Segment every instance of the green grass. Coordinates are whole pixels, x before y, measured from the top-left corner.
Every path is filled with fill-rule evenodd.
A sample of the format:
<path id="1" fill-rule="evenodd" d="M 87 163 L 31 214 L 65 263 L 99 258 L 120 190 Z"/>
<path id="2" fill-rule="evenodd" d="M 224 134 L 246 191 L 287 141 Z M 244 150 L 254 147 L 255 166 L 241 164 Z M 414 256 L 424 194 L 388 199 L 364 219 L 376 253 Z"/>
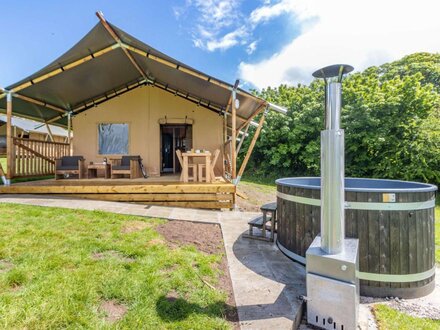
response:
<path id="1" fill-rule="evenodd" d="M 6 164 L 7 162 L 5 157 L 0 157 L 0 164 L 3 170 L 6 171 Z"/>
<path id="2" fill-rule="evenodd" d="M 256 190 L 258 190 L 265 193 L 274 193 L 276 192 L 276 188 L 275 184 L 259 183 L 254 182 L 247 179 L 242 179 L 244 180 L 241 180 L 239 185 L 242 186 L 246 186 Z"/>
<path id="3" fill-rule="evenodd" d="M 169 248 L 154 228 L 164 220 L 118 215 L 104 212 L 71 210 L 10 204 L 0 204 L 0 230 L 2 238 L 0 242 L 0 328 L 40 329 L 53 328 L 79 329 L 83 328 L 170 329 L 228 329 L 231 325 L 224 319 L 227 295 L 219 290 L 214 290 L 205 285 L 200 279 L 217 286 L 220 274 L 218 266 L 222 256 L 202 254 L 192 246 Z M 104 313 L 99 307 L 102 301 L 115 300 L 129 309 L 124 317 L 115 323 L 106 323 Z M 141 230 L 127 232 L 124 228 L 135 223 L 143 225 Z M 171 291 L 175 299 L 166 298 Z M 96 258 L 98 252 L 104 257 Z"/>
<path id="4" fill-rule="evenodd" d="M 440 329 L 440 320 L 432 320 L 428 319 L 411 317 L 404 313 L 399 312 L 383 304 L 379 304 L 374 306 L 374 312 L 380 329 L 389 330 L 429 330 Z"/>
<path id="5" fill-rule="evenodd" d="M 440 263 L 440 205 L 437 205 L 435 209 L 435 258 L 437 263 Z"/>
<path id="6" fill-rule="evenodd" d="M 242 178 L 241 182 L 253 183 L 260 186 L 270 186 L 274 187 L 276 186 L 275 181 L 278 178 L 272 177 L 263 177 L 260 175 L 255 175 L 247 174 Z"/>

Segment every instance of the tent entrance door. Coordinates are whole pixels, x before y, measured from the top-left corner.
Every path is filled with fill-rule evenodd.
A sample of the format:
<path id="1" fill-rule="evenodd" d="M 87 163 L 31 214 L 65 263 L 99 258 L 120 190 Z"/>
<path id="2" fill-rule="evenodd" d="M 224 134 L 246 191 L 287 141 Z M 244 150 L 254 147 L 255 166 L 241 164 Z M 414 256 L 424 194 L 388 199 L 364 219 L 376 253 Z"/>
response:
<path id="1" fill-rule="evenodd" d="M 176 154 L 177 149 L 183 152 L 192 149 L 192 125 L 171 125 L 165 124 L 161 126 L 161 173 L 178 173 L 182 170 Z"/>

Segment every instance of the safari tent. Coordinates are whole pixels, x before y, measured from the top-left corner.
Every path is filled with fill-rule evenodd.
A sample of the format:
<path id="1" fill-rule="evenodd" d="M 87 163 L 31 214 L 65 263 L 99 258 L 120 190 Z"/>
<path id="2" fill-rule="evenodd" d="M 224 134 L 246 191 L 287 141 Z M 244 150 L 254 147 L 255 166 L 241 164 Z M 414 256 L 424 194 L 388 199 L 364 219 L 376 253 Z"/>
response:
<path id="1" fill-rule="evenodd" d="M 0 91 L 0 109 L 6 109 L 8 154 L 7 178 L 54 174 L 56 158 L 72 155 L 81 155 L 87 164 L 98 163 L 125 155 L 139 155 L 148 178 L 134 180 L 122 179 L 106 180 L 102 179 L 52 180 L 30 184 L 14 185 L 0 188 L 0 192 L 17 193 L 75 193 L 84 197 L 118 200 L 138 200 L 185 206 L 206 200 L 200 194 L 219 194 L 222 190 L 234 196 L 225 204 L 229 208 L 235 196 L 235 186 L 243 173 L 268 112 L 272 110 L 281 112 L 285 110 L 239 88 L 239 80 L 231 84 L 201 72 L 151 47 L 106 21 L 101 13 L 96 13 L 100 21 L 77 44 L 50 64 L 32 75 Z M 68 141 L 61 145 L 48 140 L 33 153 L 35 146 L 25 145 L 12 134 L 11 115 L 39 121 L 44 124 L 62 127 L 68 131 Z M 185 152 L 220 152 L 213 167 L 215 178 L 209 182 L 181 182 L 182 165 L 177 155 L 178 150 Z M 245 137 L 252 140 L 241 166 L 237 168 L 237 154 Z M 193 199 L 175 195 L 169 198 L 152 196 L 158 192 L 169 194 L 199 194 Z M 42 164 L 35 168 L 25 165 L 32 157 Z M 204 203 L 209 206 L 219 206 L 219 198 L 213 196 L 215 203 Z M 252 137 L 247 133 L 251 125 L 257 127 Z M 169 189 L 157 188 L 167 182 Z M 73 130 L 75 140 L 69 137 Z"/>

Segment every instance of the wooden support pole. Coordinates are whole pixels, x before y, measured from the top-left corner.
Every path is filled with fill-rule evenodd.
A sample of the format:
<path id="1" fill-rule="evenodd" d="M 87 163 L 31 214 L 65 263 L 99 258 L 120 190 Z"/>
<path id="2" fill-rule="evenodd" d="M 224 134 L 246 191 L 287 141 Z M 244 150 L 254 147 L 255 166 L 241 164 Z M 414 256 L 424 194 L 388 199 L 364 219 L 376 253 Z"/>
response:
<path id="1" fill-rule="evenodd" d="M 259 124 L 259 125 L 256 130 L 252 140 L 250 144 L 244 159 L 241 165 L 235 184 L 238 185 L 246 167 L 254 148 L 257 140 L 259 136 L 265 120 L 266 112 L 265 112 L 260 119 Z"/>
<path id="2" fill-rule="evenodd" d="M 16 93 L 14 93 L 14 97 L 21 99 L 30 103 L 38 105 L 54 111 L 62 113 L 66 113 L 67 110 L 53 105 L 47 103 L 33 98 L 29 97 Z"/>
<path id="3" fill-rule="evenodd" d="M 107 22 L 101 12 L 96 12 L 96 15 L 99 19 L 104 27 L 109 33 L 116 42 L 120 45 L 122 45 L 122 41 L 120 38 L 113 29 Z M 144 71 L 135 60 L 131 53 L 129 51 L 126 47 L 121 47 L 125 54 L 136 69 L 141 75 L 143 78 L 148 79 L 147 75 Z"/>
<path id="4" fill-rule="evenodd" d="M 246 127 L 245 131 L 244 131 L 236 150 L 237 154 L 238 155 L 242 145 L 247 135 L 248 130 L 250 126 L 250 122 Z"/>
<path id="5" fill-rule="evenodd" d="M 9 180 L 13 178 L 14 174 L 14 164 L 15 166 L 14 157 L 14 151 L 12 131 L 12 93 L 10 92 L 8 93 L 7 94 L 7 102 L 6 107 L 7 113 L 7 124 L 6 128 L 7 146 L 7 169 L 6 178 Z"/>
<path id="6" fill-rule="evenodd" d="M 227 156 L 227 152 L 226 143 L 228 138 L 227 135 L 227 117 L 225 112 L 223 115 L 223 154 L 222 167 L 223 177 L 227 176 L 226 175 L 225 160 L 226 162 Z"/>
<path id="7" fill-rule="evenodd" d="M 48 135 L 52 143 L 53 142 L 55 141 L 53 135 L 49 124 L 45 123 L 46 127 L 48 131 Z"/>
<path id="8" fill-rule="evenodd" d="M 266 109 L 267 105 L 266 103 L 262 103 L 253 114 L 236 130 L 238 131 L 242 130 L 246 125 L 250 124 L 255 117 L 260 113 Z"/>
<path id="9" fill-rule="evenodd" d="M 71 116 L 71 112 L 68 112 L 68 118 L 67 116 L 68 124 L 68 129 L 67 127 L 68 135 L 67 139 L 69 146 L 69 154 L 72 155 L 73 153 L 73 151 L 71 143 L 71 123 L 72 119 Z"/>
<path id="10" fill-rule="evenodd" d="M 232 138 L 231 144 L 231 148 L 232 160 L 231 158 L 232 166 L 232 174 L 231 172 L 232 181 L 235 182 L 236 176 L 236 155 L 237 157 L 236 150 L 236 138 L 237 134 L 236 127 L 236 92 L 235 88 L 232 92 L 232 97 L 231 110 L 232 116 L 231 120 L 232 120 L 231 126 L 232 130 L 231 138 Z"/>

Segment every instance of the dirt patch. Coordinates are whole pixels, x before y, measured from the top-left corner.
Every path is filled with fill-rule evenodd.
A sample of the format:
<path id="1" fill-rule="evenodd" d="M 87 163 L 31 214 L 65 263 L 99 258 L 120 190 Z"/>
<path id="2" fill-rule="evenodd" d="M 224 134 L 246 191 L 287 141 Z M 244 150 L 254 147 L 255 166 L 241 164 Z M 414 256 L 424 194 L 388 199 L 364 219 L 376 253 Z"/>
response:
<path id="1" fill-rule="evenodd" d="M 149 241 L 148 241 L 147 245 L 149 246 L 160 245 L 165 244 L 164 240 L 158 238 L 154 238 L 156 239 L 153 239 Z"/>
<path id="2" fill-rule="evenodd" d="M 196 246 L 198 250 L 208 254 L 219 254 L 223 255 L 219 268 L 221 274 L 216 289 L 221 290 L 227 294 L 227 304 L 225 317 L 232 325 L 234 329 L 240 329 L 238 315 L 232 287 L 226 255 L 223 243 L 223 239 L 220 226 L 215 224 L 196 223 L 185 221 L 170 221 L 157 227 L 157 231 L 166 239 L 167 243 L 173 247 L 179 246 L 192 245 Z M 175 301 L 178 297 L 176 292 L 171 292 L 165 297 L 169 301 Z"/>
<path id="3" fill-rule="evenodd" d="M 12 262 L 5 260 L 1 259 L 3 260 L 0 260 L 0 273 L 4 273 L 7 272 L 12 269 L 14 265 L 13 264 Z"/>
<path id="4" fill-rule="evenodd" d="M 187 221 L 168 221 L 168 222 L 157 227 L 157 231 L 164 237 L 171 247 L 190 245 L 194 245 L 198 250 L 208 254 L 217 254 L 223 252 L 223 241 L 220 226 L 215 224 L 210 224 L 194 223 Z"/>
<path id="5" fill-rule="evenodd" d="M 132 221 L 126 221 L 123 226 L 121 230 L 121 232 L 125 234 L 141 231 L 147 228 L 151 227 L 151 224 L 147 222 L 134 220 Z"/>
<path id="6" fill-rule="evenodd" d="M 124 305 L 119 303 L 115 300 L 110 300 L 108 301 L 103 301 L 99 307 L 99 311 L 103 312 L 105 315 L 105 321 L 109 323 L 113 323 L 122 319 L 127 312 L 128 308 Z"/>
<path id="7" fill-rule="evenodd" d="M 168 302 L 175 302 L 179 297 L 178 293 L 175 291 L 173 290 L 169 292 L 166 296 L 167 297 L 165 297 Z"/>
<path id="8" fill-rule="evenodd" d="M 136 260 L 133 258 L 127 257 L 122 254 L 121 252 L 113 250 L 107 250 L 109 251 L 97 252 L 93 253 L 92 255 L 92 259 L 97 260 L 102 260 L 110 258 L 117 259 L 124 262 L 133 262 Z"/>
<path id="9" fill-rule="evenodd" d="M 259 212 L 261 205 L 271 202 L 276 201 L 276 187 L 264 186 L 260 187 L 257 185 L 245 182 L 241 182 L 237 189 L 247 198 L 243 198 L 237 195 L 237 204 L 238 208 L 242 211 L 253 212 Z"/>

